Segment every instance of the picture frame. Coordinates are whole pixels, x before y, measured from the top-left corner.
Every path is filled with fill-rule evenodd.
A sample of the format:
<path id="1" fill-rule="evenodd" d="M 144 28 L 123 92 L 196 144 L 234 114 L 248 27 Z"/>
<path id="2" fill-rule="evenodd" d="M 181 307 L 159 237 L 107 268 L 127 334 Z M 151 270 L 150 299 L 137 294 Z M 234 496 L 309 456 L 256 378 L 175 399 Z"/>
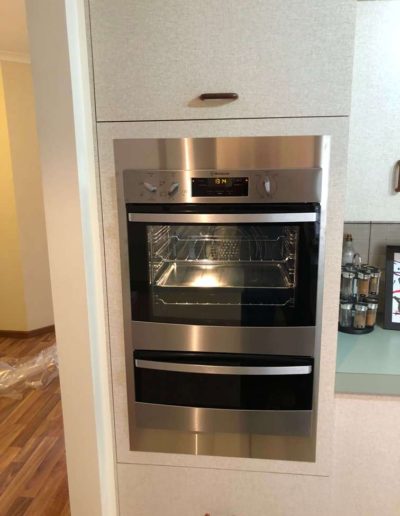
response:
<path id="1" fill-rule="evenodd" d="M 387 246 L 386 253 L 386 270 L 385 293 L 384 329 L 400 330 L 400 245 L 398 246 Z"/>

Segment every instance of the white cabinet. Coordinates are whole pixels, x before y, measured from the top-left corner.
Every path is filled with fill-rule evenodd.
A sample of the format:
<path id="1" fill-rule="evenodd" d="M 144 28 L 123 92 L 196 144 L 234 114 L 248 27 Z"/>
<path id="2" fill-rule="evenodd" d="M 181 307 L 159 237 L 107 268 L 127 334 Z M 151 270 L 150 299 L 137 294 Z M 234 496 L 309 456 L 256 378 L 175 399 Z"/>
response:
<path id="1" fill-rule="evenodd" d="M 350 96 L 355 0 L 207 0 L 90 0 L 90 7 L 97 119 L 103 121 L 165 120 L 349 115 Z M 231 91 L 240 95 L 236 101 L 199 101 L 199 94 Z"/>
<path id="2" fill-rule="evenodd" d="M 346 202 L 346 221 L 381 221 L 400 222 L 400 194 L 394 191 L 395 179 L 394 166 L 400 157 L 400 1 L 388 1 L 358 2 L 356 29 L 352 103 L 350 121 L 349 156 Z"/>

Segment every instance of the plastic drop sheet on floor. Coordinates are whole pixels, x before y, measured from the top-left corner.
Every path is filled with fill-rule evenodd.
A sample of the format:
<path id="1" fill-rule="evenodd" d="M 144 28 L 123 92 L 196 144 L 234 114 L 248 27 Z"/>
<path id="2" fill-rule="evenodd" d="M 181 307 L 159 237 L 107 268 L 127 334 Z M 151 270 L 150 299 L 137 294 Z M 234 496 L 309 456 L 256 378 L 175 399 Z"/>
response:
<path id="1" fill-rule="evenodd" d="M 29 389 L 40 389 L 45 387 L 58 376 L 58 359 L 56 345 L 54 344 L 32 357 L 20 359 L 0 357 L 0 396 L 4 396 L 19 399 L 23 397 L 25 391 Z"/>

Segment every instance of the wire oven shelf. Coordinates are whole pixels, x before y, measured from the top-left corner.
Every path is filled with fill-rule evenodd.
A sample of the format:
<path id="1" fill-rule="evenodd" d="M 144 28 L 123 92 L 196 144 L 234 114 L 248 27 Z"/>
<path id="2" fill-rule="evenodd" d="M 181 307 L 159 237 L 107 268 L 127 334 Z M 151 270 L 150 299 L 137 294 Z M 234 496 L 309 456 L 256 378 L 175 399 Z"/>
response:
<path id="1" fill-rule="evenodd" d="M 278 227 L 236 226 L 191 226 L 150 226 L 149 231 L 149 259 L 151 275 L 150 284 L 160 289 L 171 289 L 168 299 L 173 298 L 172 291 L 180 289 L 219 289 L 242 290 L 251 289 L 255 291 L 262 289 L 290 289 L 296 286 L 296 266 L 298 235 L 298 228 L 291 226 Z M 286 298 L 281 306 L 288 302 Z"/>
<path id="2" fill-rule="evenodd" d="M 180 287 L 176 286 L 153 286 L 152 289 L 155 306 L 175 306 L 195 307 L 199 306 L 216 307 L 231 306 L 275 307 L 294 306 L 295 302 L 295 288 L 275 288 L 264 287 L 250 288 L 228 287 L 224 286 L 219 288 L 207 287 L 200 288 L 191 286 Z"/>
<path id="3" fill-rule="evenodd" d="M 237 302 L 230 302 L 216 301 L 210 302 L 194 300 L 196 301 L 178 301 L 176 300 L 172 301 L 164 300 L 161 296 L 157 295 L 155 300 L 163 305 L 174 306 L 254 306 L 260 307 L 258 306 L 282 307 L 291 305 L 295 304 L 293 298 L 290 298 L 283 302 L 273 302 L 269 303 L 263 302 L 256 303 L 239 301 Z"/>
<path id="4" fill-rule="evenodd" d="M 193 261 L 200 262 L 260 262 L 271 261 L 279 263 L 295 259 L 297 243 L 297 233 L 296 228 L 285 227 L 283 231 L 265 233 L 252 226 L 248 229 L 225 226 L 213 228 L 207 227 L 199 232 L 198 228 L 190 233 L 187 227 L 178 227 L 175 233 L 167 233 L 163 226 L 152 235 L 152 246 L 153 258 L 165 262 L 189 262 Z"/>
<path id="5" fill-rule="evenodd" d="M 248 263 L 201 265 L 189 263 L 185 264 L 179 263 L 175 263 L 169 265 L 159 277 L 155 284 L 159 287 L 180 288 L 192 287 L 203 288 L 227 288 L 242 289 L 246 288 L 257 289 L 263 288 L 276 289 L 285 289 L 294 287 L 294 275 L 290 275 L 281 264 L 267 263 L 263 263 L 253 267 L 253 264 Z"/>

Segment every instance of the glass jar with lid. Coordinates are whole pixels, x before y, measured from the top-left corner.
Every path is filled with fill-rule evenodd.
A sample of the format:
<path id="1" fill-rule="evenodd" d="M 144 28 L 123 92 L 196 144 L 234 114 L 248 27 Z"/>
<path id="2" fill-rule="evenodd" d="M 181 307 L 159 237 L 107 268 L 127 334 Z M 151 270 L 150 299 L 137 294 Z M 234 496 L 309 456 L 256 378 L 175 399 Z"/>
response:
<path id="1" fill-rule="evenodd" d="M 369 272 L 371 274 L 369 286 L 369 294 L 372 296 L 377 296 L 379 293 L 379 288 L 381 275 L 381 271 L 377 268 L 375 267 L 371 267 Z"/>
<path id="2" fill-rule="evenodd" d="M 366 326 L 367 312 L 368 308 L 368 304 L 364 302 L 359 302 L 354 305 L 354 314 L 353 327 L 356 329 L 364 329 Z"/>
<path id="3" fill-rule="evenodd" d="M 339 321 L 339 325 L 343 328 L 351 328 L 353 321 L 353 303 L 346 300 L 342 300 L 340 304 Z"/>
<path id="4" fill-rule="evenodd" d="M 356 275 L 354 272 L 352 272 L 345 268 L 342 269 L 341 282 L 341 288 L 340 293 L 342 298 L 348 298 L 354 294 L 354 283 Z"/>
<path id="5" fill-rule="evenodd" d="M 360 296 L 365 296 L 365 297 L 369 295 L 369 287 L 371 276 L 370 272 L 366 269 L 363 269 L 357 272 L 357 294 Z"/>
<path id="6" fill-rule="evenodd" d="M 376 321 L 378 305 L 378 300 L 375 298 L 368 298 L 367 301 L 367 309 L 366 322 L 366 326 L 371 327 L 375 325 Z"/>

